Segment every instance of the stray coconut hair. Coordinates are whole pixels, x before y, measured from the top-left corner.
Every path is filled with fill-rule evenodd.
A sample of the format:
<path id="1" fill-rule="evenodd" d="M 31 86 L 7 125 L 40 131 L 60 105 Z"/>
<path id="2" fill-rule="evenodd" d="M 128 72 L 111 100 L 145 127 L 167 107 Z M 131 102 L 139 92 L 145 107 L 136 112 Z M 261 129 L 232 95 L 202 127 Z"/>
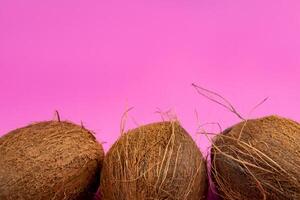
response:
<path id="1" fill-rule="evenodd" d="M 300 124 L 292 120 L 273 115 L 257 119 L 244 119 L 225 98 L 218 94 L 193 84 L 198 93 L 226 108 L 238 116 L 243 121 L 236 125 L 227 129 L 216 136 L 212 142 L 211 153 L 211 177 L 217 188 L 217 194 L 226 200 L 250 200 L 254 199 L 271 200 L 293 200 L 300 199 Z M 266 98 L 255 106 L 250 113 L 267 100 Z M 219 97 L 221 101 L 217 100 Z"/>
<path id="2" fill-rule="evenodd" d="M 146 125 L 133 129 L 121 134 L 120 138 L 113 145 L 108 152 L 104 160 L 103 165 L 100 184 L 100 195 L 103 200 L 138 200 L 142 199 L 171 200 L 204 200 L 207 192 L 207 181 L 206 162 L 202 156 L 200 151 L 192 139 L 188 134 L 181 126 L 178 120 L 174 120 L 164 121 L 164 116 L 168 117 L 170 113 L 164 113 L 159 109 L 157 113 L 161 114 L 163 121 Z M 124 127 L 124 119 L 123 121 L 121 127 Z M 126 112 L 123 116 L 128 116 Z"/>
<path id="3" fill-rule="evenodd" d="M 92 132 L 80 126 L 67 121 L 61 121 L 57 110 L 56 115 L 57 120 L 37 122 L 24 127 L 13 130 L 0 138 L 0 200 L 25 199 L 35 200 L 44 199 L 49 199 L 53 200 L 64 199 L 72 200 L 87 199 L 92 199 L 99 185 L 100 179 L 100 173 L 104 156 L 104 152 L 102 146 L 97 142 L 95 137 Z"/>

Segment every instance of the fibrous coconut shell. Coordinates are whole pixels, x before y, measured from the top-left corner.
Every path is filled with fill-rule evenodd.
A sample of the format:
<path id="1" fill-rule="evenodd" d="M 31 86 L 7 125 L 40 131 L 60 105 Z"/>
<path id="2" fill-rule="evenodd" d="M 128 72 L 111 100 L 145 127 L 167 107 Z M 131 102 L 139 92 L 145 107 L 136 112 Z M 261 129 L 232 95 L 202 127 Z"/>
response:
<path id="1" fill-rule="evenodd" d="M 144 200 L 148 199 L 165 200 L 200 200 L 205 199 L 207 188 L 207 180 L 206 163 L 199 149 L 188 133 L 182 128 L 178 122 L 162 122 L 145 125 L 129 131 L 121 136 L 117 142 L 111 147 L 106 156 L 104 162 L 100 185 L 102 200 Z"/>
<path id="2" fill-rule="evenodd" d="M 20 199 L 25 200 L 60 200 L 64 199 L 68 200 L 91 199 L 98 188 L 100 172 L 104 155 L 102 147 L 96 140 L 92 133 L 84 128 L 69 122 L 49 121 L 32 124 L 28 126 L 14 130 L 0 138 L 0 200 L 16 200 Z"/>
<path id="3" fill-rule="evenodd" d="M 248 120 L 242 122 L 226 130 L 215 138 L 211 152 L 212 176 L 218 192 L 225 200 L 300 200 L 300 124 L 292 120 L 276 116 L 263 117 L 263 118 Z"/>

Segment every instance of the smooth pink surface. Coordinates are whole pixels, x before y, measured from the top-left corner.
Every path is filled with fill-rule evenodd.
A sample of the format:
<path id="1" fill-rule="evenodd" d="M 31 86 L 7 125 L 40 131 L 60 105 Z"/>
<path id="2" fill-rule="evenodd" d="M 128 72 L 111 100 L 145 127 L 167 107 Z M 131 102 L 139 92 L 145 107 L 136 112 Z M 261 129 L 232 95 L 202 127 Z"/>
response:
<path id="1" fill-rule="evenodd" d="M 129 113 L 127 128 L 136 126 L 132 118 L 139 124 L 143 124 L 160 120 L 160 115 L 154 113 L 159 108 L 164 111 L 171 109 L 176 113 L 182 124 L 197 141 L 203 151 L 207 150 L 208 144 L 206 137 L 196 137 L 196 130 L 198 123 L 218 122 L 225 128 L 240 120 L 219 106 L 198 95 L 190 84 L 194 82 L 213 90 L 228 98 L 242 114 L 247 115 L 253 106 L 267 96 L 269 100 L 255 111 L 250 117 L 255 117 L 270 114 L 278 114 L 300 121 L 300 38 L 300 4 L 298 0 L 258 0 L 246 1 L 212 0 L 208 1 L 196 0 L 181 1 L 177 0 L 125 1 L 116 0 L 104 1 L 54 0 L 50 1 L 28 0 L 0 0 L 0 134 L 35 121 L 53 119 L 55 109 L 59 111 L 62 119 L 67 119 L 78 123 L 82 120 L 85 126 L 95 131 L 99 140 L 107 142 L 104 146 L 107 150 L 119 135 L 121 117 L 127 107 L 135 107 Z M 194 111 L 197 110 L 200 122 L 198 122 Z"/>

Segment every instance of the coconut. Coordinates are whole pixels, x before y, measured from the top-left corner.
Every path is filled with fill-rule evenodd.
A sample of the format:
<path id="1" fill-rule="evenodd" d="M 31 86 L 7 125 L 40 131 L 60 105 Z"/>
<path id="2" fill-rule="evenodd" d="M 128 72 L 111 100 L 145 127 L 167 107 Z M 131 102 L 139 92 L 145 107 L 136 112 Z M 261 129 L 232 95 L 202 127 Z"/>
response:
<path id="1" fill-rule="evenodd" d="M 95 193 L 99 185 L 99 179 L 104 153 L 102 147 L 96 140 L 92 133 L 84 128 L 69 122 L 51 121 L 46 121 L 32 124 L 28 126 L 14 130 L 0 138 L 0 199 L 3 200 L 11 199 L 15 200 L 19 199 L 28 200 L 40 200 L 44 199 L 59 200 L 64 199 L 68 200 L 83 199 L 92 199 L 94 191 Z"/>
<path id="2" fill-rule="evenodd" d="M 143 199 L 170 200 L 200 200 L 205 199 L 207 188 L 207 180 L 206 163 L 198 147 L 186 131 L 182 128 L 178 122 L 162 122 L 145 125 L 129 131 L 121 136 L 115 144 L 109 150 L 104 160 L 100 184 L 100 193 L 103 200 L 139 200 Z"/>
<path id="3" fill-rule="evenodd" d="M 268 116 L 262 118 L 244 121 L 226 130 L 214 139 L 211 152 L 212 178 L 221 197 L 226 200 L 257 200 L 261 199 L 268 200 L 300 200 L 300 124 L 292 120 L 276 116 Z"/>

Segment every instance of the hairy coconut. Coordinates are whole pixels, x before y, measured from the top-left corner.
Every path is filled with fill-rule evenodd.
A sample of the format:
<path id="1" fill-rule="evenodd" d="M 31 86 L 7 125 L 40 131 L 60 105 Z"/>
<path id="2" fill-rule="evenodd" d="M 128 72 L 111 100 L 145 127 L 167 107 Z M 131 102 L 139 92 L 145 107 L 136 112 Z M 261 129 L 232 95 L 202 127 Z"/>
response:
<path id="1" fill-rule="evenodd" d="M 207 180 L 206 163 L 202 156 L 200 151 L 193 140 L 179 124 L 178 122 L 161 122 L 147 125 L 131 130 L 121 136 L 117 142 L 110 148 L 104 160 L 100 184 L 100 192 L 103 200 L 144 200 L 148 199 L 165 200 L 200 200 L 205 199 L 207 188 Z"/>
<path id="2" fill-rule="evenodd" d="M 228 129 L 216 137 L 214 141 L 211 153 L 212 169 L 212 177 L 219 193 L 225 200 L 300 200 L 300 124 L 294 121 L 284 118 L 276 116 L 269 116 L 263 118 L 244 121 Z"/>
<path id="3" fill-rule="evenodd" d="M 14 200 L 22 199 L 23 200 L 60 200 L 91 199 L 99 184 L 99 179 L 104 153 L 102 147 L 96 140 L 92 133 L 82 127 L 68 122 L 48 121 L 33 124 L 12 131 L 0 138 L 0 199 L 5 200 L 9 199 Z"/>

